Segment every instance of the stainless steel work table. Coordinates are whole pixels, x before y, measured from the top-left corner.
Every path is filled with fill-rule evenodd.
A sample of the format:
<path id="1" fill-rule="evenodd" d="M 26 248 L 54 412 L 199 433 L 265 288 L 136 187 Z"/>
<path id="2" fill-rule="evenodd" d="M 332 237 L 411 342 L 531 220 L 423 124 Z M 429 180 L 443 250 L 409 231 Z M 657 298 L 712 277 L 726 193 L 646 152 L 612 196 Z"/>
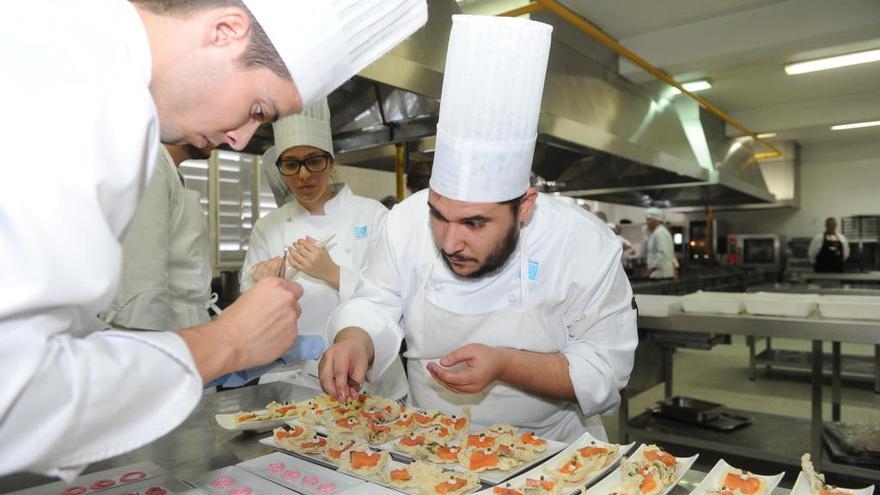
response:
<path id="1" fill-rule="evenodd" d="M 818 273 L 806 272 L 793 274 L 793 277 L 805 282 L 810 281 L 828 281 L 851 282 L 859 282 L 880 283 L 880 271 L 872 271 L 869 272 L 835 273 Z"/>
<path id="2" fill-rule="evenodd" d="M 880 345 L 880 321 L 833 320 L 814 317 L 802 318 L 766 317 L 747 315 L 710 315 L 679 313 L 666 317 L 655 317 L 639 316 L 638 329 L 650 332 L 673 333 L 679 332 L 715 335 L 741 335 L 749 337 L 763 337 L 812 340 L 811 379 L 812 383 L 809 449 L 818 468 L 841 474 L 864 477 L 880 477 L 879 471 L 823 461 L 822 434 L 823 428 L 822 405 L 822 370 L 823 358 L 822 345 L 825 340 L 835 343 L 834 362 L 832 369 L 832 407 L 834 419 L 840 419 L 840 342 Z M 705 448 L 704 444 L 694 445 Z M 623 411 L 628 409 L 624 404 Z"/>
<path id="3" fill-rule="evenodd" d="M 203 473 L 274 452 L 271 448 L 257 442 L 268 433 L 235 432 L 222 429 L 215 421 L 214 415 L 218 413 L 230 413 L 245 409 L 260 408 L 272 400 L 302 400 L 312 397 L 317 391 L 284 383 L 273 383 L 206 395 L 186 421 L 172 432 L 149 445 L 124 455 L 90 465 L 85 473 L 100 471 L 141 461 L 151 461 L 165 469 L 175 478 L 191 478 Z M 0 478 L 0 492 L 17 490 L 56 481 L 45 477 L 27 474 L 19 474 Z M 669 495 L 688 495 L 705 476 L 705 471 L 690 470 L 678 485 Z M 788 495 L 790 490 L 778 488 L 773 495 Z"/>

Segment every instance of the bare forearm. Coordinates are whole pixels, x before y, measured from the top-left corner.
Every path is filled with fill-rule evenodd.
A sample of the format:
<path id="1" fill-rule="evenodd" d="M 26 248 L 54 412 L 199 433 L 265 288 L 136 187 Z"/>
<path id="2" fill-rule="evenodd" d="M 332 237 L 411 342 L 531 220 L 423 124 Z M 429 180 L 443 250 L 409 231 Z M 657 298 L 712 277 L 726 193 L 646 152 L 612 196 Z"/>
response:
<path id="1" fill-rule="evenodd" d="M 181 330 L 177 332 L 187 345 L 193 357 L 194 361 L 204 383 L 208 383 L 218 377 L 239 369 L 236 364 L 237 356 L 234 346 L 230 345 L 225 339 L 220 338 L 222 332 L 212 328 L 211 325 L 218 325 L 217 321 Z"/>
<path id="2" fill-rule="evenodd" d="M 340 286 L 341 269 L 339 265 L 334 265 L 326 281 L 329 284 L 338 291 Z"/>
<path id="3" fill-rule="evenodd" d="M 504 348 L 499 350 L 504 354 L 505 365 L 501 375 L 501 380 L 521 390 L 550 399 L 577 400 L 569 372 L 569 363 L 566 357 L 560 353 L 538 353 Z"/>

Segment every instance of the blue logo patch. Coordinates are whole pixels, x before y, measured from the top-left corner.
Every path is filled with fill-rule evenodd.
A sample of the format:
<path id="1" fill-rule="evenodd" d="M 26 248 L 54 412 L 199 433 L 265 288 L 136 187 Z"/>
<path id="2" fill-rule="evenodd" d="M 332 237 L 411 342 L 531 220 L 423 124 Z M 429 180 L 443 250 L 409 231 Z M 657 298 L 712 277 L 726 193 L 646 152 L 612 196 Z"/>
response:
<path id="1" fill-rule="evenodd" d="M 530 260 L 528 262 L 528 277 L 530 281 L 535 281 L 539 273 L 540 267 L 540 263 L 536 261 Z"/>
<path id="2" fill-rule="evenodd" d="M 360 239 L 366 237 L 368 232 L 368 226 L 366 225 L 358 225 L 356 226 L 355 227 L 355 237 L 356 239 Z"/>

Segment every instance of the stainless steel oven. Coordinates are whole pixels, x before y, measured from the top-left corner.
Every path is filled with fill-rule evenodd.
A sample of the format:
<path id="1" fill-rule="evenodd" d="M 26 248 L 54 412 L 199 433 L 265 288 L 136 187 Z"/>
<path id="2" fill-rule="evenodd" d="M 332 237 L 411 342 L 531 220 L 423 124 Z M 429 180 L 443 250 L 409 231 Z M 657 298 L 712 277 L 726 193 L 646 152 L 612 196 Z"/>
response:
<path id="1" fill-rule="evenodd" d="M 760 269 L 768 271 L 779 271 L 784 268 L 783 251 L 781 247 L 784 241 L 782 236 L 775 234 L 730 234 L 728 238 L 728 253 L 736 253 L 732 264 L 743 267 Z"/>

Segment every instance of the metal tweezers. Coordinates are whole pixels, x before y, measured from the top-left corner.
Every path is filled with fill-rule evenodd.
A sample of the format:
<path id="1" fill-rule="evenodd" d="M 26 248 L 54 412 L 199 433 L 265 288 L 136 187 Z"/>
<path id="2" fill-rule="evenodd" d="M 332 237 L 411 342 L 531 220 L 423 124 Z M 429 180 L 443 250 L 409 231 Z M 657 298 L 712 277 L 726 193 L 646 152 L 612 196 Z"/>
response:
<path id="1" fill-rule="evenodd" d="M 287 262 L 286 264 L 287 254 L 287 248 L 285 248 L 282 256 L 281 265 L 278 271 L 277 277 L 281 278 L 285 278 L 286 272 L 286 268 Z"/>

